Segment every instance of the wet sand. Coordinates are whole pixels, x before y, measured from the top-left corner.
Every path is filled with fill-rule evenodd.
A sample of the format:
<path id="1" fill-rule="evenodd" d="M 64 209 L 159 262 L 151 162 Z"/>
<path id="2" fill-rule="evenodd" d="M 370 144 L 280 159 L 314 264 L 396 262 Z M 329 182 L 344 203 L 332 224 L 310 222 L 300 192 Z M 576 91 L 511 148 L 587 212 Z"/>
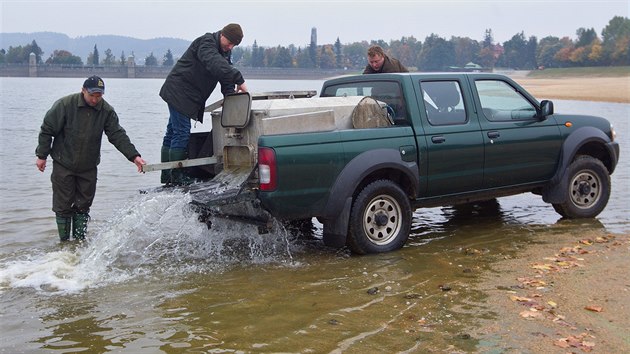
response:
<path id="1" fill-rule="evenodd" d="M 546 99 L 580 100 L 597 101 L 621 103 L 630 103 L 630 76 L 610 77 L 577 77 L 555 78 L 532 78 L 525 76 L 511 76 L 516 81 L 532 94 L 539 100 Z"/>
<path id="2" fill-rule="evenodd" d="M 595 232 L 582 235 L 559 234 L 547 242 L 526 248 L 517 258 L 507 259 L 493 266 L 494 270 L 478 286 L 490 295 L 488 301 L 496 315 L 496 320 L 488 321 L 478 329 L 476 337 L 486 344 L 481 346 L 480 352 L 499 350 L 503 353 L 568 353 L 625 353 L 630 352 L 630 276 L 628 269 L 630 261 L 630 235 L 617 235 Z"/>

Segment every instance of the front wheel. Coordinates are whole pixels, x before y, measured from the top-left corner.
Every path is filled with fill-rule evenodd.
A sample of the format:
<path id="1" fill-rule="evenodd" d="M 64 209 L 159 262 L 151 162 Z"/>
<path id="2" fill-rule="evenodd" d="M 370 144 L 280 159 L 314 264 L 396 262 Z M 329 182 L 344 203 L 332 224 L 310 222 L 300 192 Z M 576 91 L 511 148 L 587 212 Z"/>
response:
<path id="1" fill-rule="evenodd" d="M 363 188 L 353 203 L 350 216 L 349 231 L 347 245 L 354 253 L 361 254 L 388 252 L 402 248 L 409 236 L 412 214 L 409 199 L 400 187 L 391 181 L 387 180 L 378 180 Z"/>
<path id="2" fill-rule="evenodd" d="M 611 190 L 611 183 L 608 171 L 601 161 L 595 158 L 588 156 L 584 156 L 578 158 L 570 164 L 567 170 L 568 182 L 568 187 L 566 191 L 568 195 L 564 203 L 553 204 L 554 209 L 562 216 L 568 218 L 592 218 L 596 216 L 604 209 L 608 202 Z"/>

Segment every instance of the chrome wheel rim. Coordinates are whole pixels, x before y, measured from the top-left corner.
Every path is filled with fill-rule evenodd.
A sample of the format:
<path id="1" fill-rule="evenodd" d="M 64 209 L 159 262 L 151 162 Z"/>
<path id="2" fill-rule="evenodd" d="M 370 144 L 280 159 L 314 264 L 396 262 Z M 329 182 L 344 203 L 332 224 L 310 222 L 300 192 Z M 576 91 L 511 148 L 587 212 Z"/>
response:
<path id="1" fill-rule="evenodd" d="M 379 195 L 370 201 L 363 216 L 363 225 L 364 231 L 371 242 L 377 245 L 385 245 L 395 240 L 401 229 L 402 225 L 401 208 L 398 202 L 393 198 L 387 195 Z"/>
<path id="2" fill-rule="evenodd" d="M 571 181 L 571 191 L 570 189 L 572 203 L 577 207 L 581 209 L 586 209 L 591 207 L 599 201 L 602 191 L 602 184 L 597 174 L 590 170 L 585 170 L 577 174 Z"/>

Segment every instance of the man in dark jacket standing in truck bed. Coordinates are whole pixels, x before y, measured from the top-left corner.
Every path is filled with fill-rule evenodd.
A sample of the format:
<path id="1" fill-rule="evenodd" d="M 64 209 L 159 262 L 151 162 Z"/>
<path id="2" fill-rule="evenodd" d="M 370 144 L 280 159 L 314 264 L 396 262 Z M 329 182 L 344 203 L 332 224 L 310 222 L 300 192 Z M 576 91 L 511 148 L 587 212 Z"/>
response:
<path id="1" fill-rule="evenodd" d="M 206 102 L 218 83 L 221 85 L 221 92 L 225 95 L 231 93 L 248 91 L 245 82 L 239 70 L 233 67 L 231 61 L 231 50 L 242 41 L 243 35 L 240 25 L 231 23 L 218 32 L 205 34 L 194 40 L 187 50 L 175 65 L 167 77 L 160 91 L 160 96 L 168 104 L 169 114 L 169 119 L 161 150 L 161 162 L 184 160 L 188 158 L 188 144 L 190 137 L 191 119 L 202 122 Z M 186 179 L 181 168 L 171 170 L 163 170 L 161 177 L 161 183 L 177 185 L 186 184 Z"/>
<path id="2" fill-rule="evenodd" d="M 103 80 L 96 75 L 85 80 L 81 92 L 69 95 L 58 100 L 46 114 L 40 130 L 36 152 L 36 165 L 41 172 L 45 171 L 47 156 L 52 156 L 53 168 L 51 175 L 53 194 L 53 209 L 55 213 L 60 241 L 69 241 L 71 228 L 75 240 L 85 240 L 90 208 L 95 195 L 97 180 L 97 166 L 100 161 L 101 144 L 103 133 L 107 135 L 108 139 L 127 159 L 135 164 L 140 173 L 145 162 L 119 123 L 119 119 L 114 109 L 103 98 L 105 87 Z"/>

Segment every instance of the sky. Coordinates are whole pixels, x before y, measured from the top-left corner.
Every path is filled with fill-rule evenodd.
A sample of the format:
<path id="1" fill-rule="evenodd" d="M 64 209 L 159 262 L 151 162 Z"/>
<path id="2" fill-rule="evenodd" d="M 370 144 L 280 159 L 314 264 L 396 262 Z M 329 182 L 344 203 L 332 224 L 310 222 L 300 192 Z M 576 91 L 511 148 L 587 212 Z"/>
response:
<path id="1" fill-rule="evenodd" d="M 316 1 L 290 0 L 234 0 L 230 1 L 220 0 L 103 0 L 99 1 L 1 0 L 0 32 L 59 32 L 74 38 L 81 36 L 111 34 L 146 39 L 165 37 L 179 38 L 191 41 L 202 34 L 219 30 L 227 23 L 240 23 L 244 32 L 242 46 L 250 46 L 256 41 L 259 46 L 269 47 L 295 45 L 299 47 L 309 46 L 312 27 L 317 28 L 317 45 L 333 43 L 338 39 L 344 44 L 361 41 L 382 40 L 386 42 L 412 36 L 421 42 L 433 33 L 448 40 L 451 36 L 468 37 L 482 42 L 486 29 L 491 29 L 495 43 L 503 43 L 522 31 L 526 38 L 536 36 L 539 40 L 549 35 L 576 39 L 577 28 L 593 28 L 600 37 L 603 29 L 614 16 L 629 17 L 629 0 L 362 0 L 322 0 Z"/>

